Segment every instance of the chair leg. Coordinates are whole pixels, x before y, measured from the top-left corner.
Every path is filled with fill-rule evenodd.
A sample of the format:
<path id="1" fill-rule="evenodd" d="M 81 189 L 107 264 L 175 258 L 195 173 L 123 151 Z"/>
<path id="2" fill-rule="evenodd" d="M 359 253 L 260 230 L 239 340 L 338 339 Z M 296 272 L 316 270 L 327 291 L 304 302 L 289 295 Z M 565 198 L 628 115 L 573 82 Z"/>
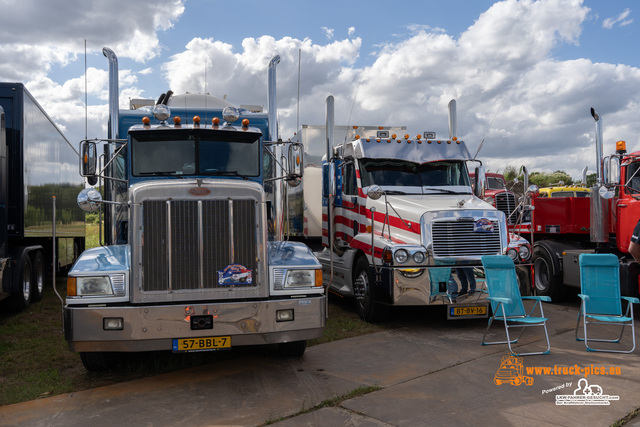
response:
<path id="1" fill-rule="evenodd" d="M 587 351 L 594 352 L 601 352 L 624 353 L 630 353 L 634 351 L 636 346 L 635 339 L 635 335 L 634 320 L 633 311 L 628 305 L 627 312 L 624 317 L 631 317 L 631 323 L 623 322 L 618 324 L 622 326 L 620 335 L 618 339 L 612 340 L 598 339 L 594 339 L 588 340 L 587 335 L 587 325 L 590 323 L 601 323 L 599 322 L 588 322 L 586 319 L 586 315 L 584 315 L 584 338 L 585 344 Z M 597 342 L 620 343 L 623 335 L 625 326 L 630 325 L 632 330 L 632 348 L 629 350 L 599 349 L 589 347 L 588 341 Z"/>

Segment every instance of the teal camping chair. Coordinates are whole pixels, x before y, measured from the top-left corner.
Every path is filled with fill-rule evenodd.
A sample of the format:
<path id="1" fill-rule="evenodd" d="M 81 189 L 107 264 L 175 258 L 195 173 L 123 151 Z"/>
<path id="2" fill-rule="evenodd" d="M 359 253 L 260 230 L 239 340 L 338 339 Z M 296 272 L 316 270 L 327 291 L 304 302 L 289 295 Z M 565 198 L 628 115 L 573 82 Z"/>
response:
<path id="1" fill-rule="evenodd" d="M 635 348 L 635 336 L 632 303 L 640 303 L 639 298 L 625 297 L 621 296 L 620 289 L 619 264 L 618 258 L 613 254 L 581 254 L 579 258 L 581 289 L 580 297 L 582 301 L 575 332 L 576 340 L 585 342 L 587 351 L 597 351 L 627 353 L 633 352 Z M 587 338 L 587 326 L 590 324 L 615 325 L 623 326 L 618 339 L 601 339 Z M 624 333 L 624 329 L 627 325 L 631 326 L 633 344 L 631 350 L 596 349 L 589 347 L 589 342 L 600 342 L 619 343 Z M 584 339 L 577 336 L 581 318 L 583 319 Z M 622 300 L 627 300 L 627 305 L 626 315 L 622 316 Z"/>
<path id="2" fill-rule="evenodd" d="M 505 255 L 489 255 L 480 257 L 486 274 L 486 280 L 492 312 L 488 325 L 482 340 L 482 345 L 507 344 L 512 355 L 519 356 L 550 353 L 550 347 L 546 324 L 547 319 L 544 315 L 541 301 L 551 302 L 550 297 L 542 296 L 521 297 L 515 266 L 510 257 Z M 530 326 L 542 326 L 546 337 L 547 349 L 541 352 L 537 352 L 516 354 L 511 348 L 511 344 L 516 343 L 521 336 L 525 328 Z M 484 342 L 494 319 L 504 322 L 507 341 Z M 530 313 L 526 313 L 522 299 L 530 299 L 536 301 Z M 522 328 L 519 336 L 514 340 L 510 340 L 509 328 Z M 539 304 L 541 318 L 532 316 L 533 312 Z"/>

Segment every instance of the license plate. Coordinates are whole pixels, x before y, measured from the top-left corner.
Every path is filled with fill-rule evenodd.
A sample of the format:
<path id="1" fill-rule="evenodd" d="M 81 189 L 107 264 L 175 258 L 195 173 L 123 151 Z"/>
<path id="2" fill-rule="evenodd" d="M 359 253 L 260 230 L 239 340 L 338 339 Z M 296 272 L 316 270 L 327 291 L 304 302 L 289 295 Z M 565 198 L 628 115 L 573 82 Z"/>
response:
<path id="1" fill-rule="evenodd" d="M 450 314 L 452 317 L 461 316 L 482 316 L 487 314 L 487 306 L 457 306 L 455 307 L 450 307 Z"/>
<path id="2" fill-rule="evenodd" d="M 229 336 L 223 336 L 219 337 L 205 337 L 193 338 L 173 339 L 173 352 L 190 352 L 207 351 L 231 348 L 231 340 Z"/>

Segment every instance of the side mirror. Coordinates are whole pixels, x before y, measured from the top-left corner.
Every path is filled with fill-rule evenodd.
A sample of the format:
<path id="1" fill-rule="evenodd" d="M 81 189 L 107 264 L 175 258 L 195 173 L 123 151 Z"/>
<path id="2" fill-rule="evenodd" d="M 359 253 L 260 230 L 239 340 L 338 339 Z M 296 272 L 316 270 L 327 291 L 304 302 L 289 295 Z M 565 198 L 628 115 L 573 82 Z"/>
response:
<path id="1" fill-rule="evenodd" d="M 90 177 L 96 175 L 97 153 L 96 146 L 95 142 L 91 141 L 83 141 L 80 148 L 81 156 L 80 172 L 81 176 L 86 177 Z"/>
<path id="2" fill-rule="evenodd" d="M 620 157 L 612 156 L 605 159 L 604 163 L 605 167 L 604 179 L 606 185 L 614 185 L 619 184 L 621 170 Z"/>
<path id="3" fill-rule="evenodd" d="M 371 185 L 367 191 L 367 197 L 373 200 L 378 200 L 383 195 L 383 191 L 381 187 L 378 185 Z"/>
<path id="4" fill-rule="evenodd" d="M 322 188 L 323 194 L 322 193 L 323 198 L 335 197 L 335 190 L 336 186 L 335 181 L 335 165 L 333 162 L 323 163 L 322 167 L 323 181 L 322 179 L 323 184 Z"/>
<path id="5" fill-rule="evenodd" d="M 288 173 L 288 179 L 292 179 L 299 178 L 303 176 L 303 170 L 304 166 L 303 159 L 303 145 L 299 143 L 290 143 L 288 149 L 288 164 L 289 168 Z"/>
<path id="6" fill-rule="evenodd" d="M 77 199 L 78 206 L 85 212 L 91 212 L 95 211 L 100 208 L 102 202 L 102 198 L 100 192 L 94 188 L 85 188 L 78 194 Z"/>
<path id="7" fill-rule="evenodd" d="M 474 184 L 475 191 L 475 195 L 484 201 L 486 189 L 486 179 L 485 170 L 483 166 L 478 166 L 475 170 L 475 186 Z"/>

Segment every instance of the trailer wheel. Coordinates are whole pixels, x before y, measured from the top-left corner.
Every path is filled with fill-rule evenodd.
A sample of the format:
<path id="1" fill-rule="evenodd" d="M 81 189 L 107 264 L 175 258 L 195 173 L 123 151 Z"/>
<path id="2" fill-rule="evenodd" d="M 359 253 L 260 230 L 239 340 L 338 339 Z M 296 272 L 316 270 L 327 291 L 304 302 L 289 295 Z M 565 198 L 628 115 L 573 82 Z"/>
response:
<path id="1" fill-rule="evenodd" d="M 19 285 L 19 289 L 13 295 L 12 300 L 12 305 L 13 311 L 18 312 L 27 308 L 30 304 L 33 286 L 32 281 L 32 267 L 29 255 L 25 254 L 20 261 L 17 274 L 15 277 Z"/>
<path id="2" fill-rule="evenodd" d="M 80 357 L 83 365 L 87 371 L 94 372 L 99 372 L 108 370 L 113 367 L 115 358 L 113 353 L 105 352 L 80 352 Z"/>
<path id="3" fill-rule="evenodd" d="M 42 251 L 38 250 L 33 253 L 32 263 L 33 271 L 33 285 L 32 302 L 36 302 L 41 300 L 43 296 L 45 287 L 45 265 L 43 256 Z"/>
<path id="4" fill-rule="evenodd" d="M 284 343 L 280 343 L 279 346 L 280 354 L 285 357 L 296 358 L 302 357 L 305 352 L 307 345 L 306 339 L 301 341 L 297 341 Z"/>
<path id="5" fill-rule="evenodd" d="M 365 321 L 371 323 L 377 323 L 386 320 L 389 310 L 389 306 L 377 303 L 373 299 L 372 291 L 373 280 L 371 276 L 368 260 L 364 257 L 360 257 L 356 262 L 355 275 L 353 284 L 356 308 L 359 316 Z"/>
<path id="6" fill-rule="evenodd" d="M 561 300 L 565 293 L 565 287 L 563 283 L 561 271 L 558 259 L 552 255 L 551 250 L 545 246 L 541 245 L 536 245 L 533 252 L 535 277 L 535 286 L 537 294 L 543 296 L 549 296 L 552 300 L 557 302 Z"/>

